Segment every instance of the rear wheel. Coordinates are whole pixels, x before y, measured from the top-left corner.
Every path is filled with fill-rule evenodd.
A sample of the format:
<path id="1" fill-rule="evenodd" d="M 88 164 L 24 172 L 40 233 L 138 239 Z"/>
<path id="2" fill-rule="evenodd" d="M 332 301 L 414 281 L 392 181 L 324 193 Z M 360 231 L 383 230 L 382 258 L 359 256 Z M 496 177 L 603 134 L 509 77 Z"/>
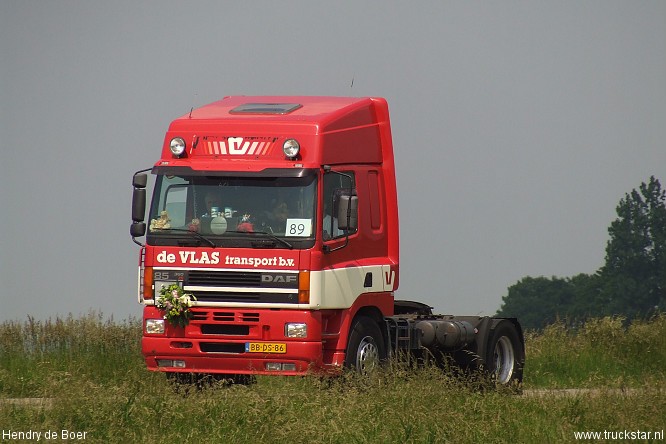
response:
<path id="1" fill-rule="evenodd" d="M 522 382 L 525 357 L 524 347 L 519 335 L 517 327 L 511 322 L 506 320 L 501 320 L 493 331 L 488 343 L 486 360 L 485 358 L 487 370 L 494 382 L 501 385 L 518 384 Z"/>
<path id="2" fill-rule="evenodd" d="M 355 369 L 359 374 L 367 374 L 380 365 L 380 363 L 386 359 L 386 349 L 383 337 L 378 325 L 373 319 L 366 316 L 358 316 L 353 322 L 349 337 L 346 353 L 345 362 L 345 366 L 351 369 Z"/>

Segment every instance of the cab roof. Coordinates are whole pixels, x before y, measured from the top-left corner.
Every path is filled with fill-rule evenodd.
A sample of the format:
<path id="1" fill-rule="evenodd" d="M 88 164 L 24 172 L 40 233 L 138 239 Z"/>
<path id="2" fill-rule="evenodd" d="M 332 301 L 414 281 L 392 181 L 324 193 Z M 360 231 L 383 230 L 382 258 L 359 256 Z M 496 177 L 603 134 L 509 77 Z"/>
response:
<path id="1" fill-rule="evenodd" d="M 305 123 L 316 123 L 322 125 L 337 120 L 355 110 L 367 110 L 365 118 L 359 120 L 360 115 L 356 113 L 353 126 L 375 123 L 375 119 L 369 113 L 372 104 L 375 99 L 370 98 L 309 96 L 228 96 L 223 99 L 193 110 L 190 114 L 181 117 L 181 119 L 228 120 L 270 120 L 291 121 Z"/>
<path id="2" fill-rule="evenodd" d="M 284 140 L 295 137 L 301 145 L 301 160 L 311 166 L 326 164 L 359 163 L 378 163 L 388 155 L 392 156 L 388 107 L 385 99 L 370 97 L 283 96 L 229 96 L 220 100 L 198 108 L 172 122 L 166 135 L 163 150 L 163 159 L 170 158 L 169 143 L 173 137 L 181 137 L 187 145 L 187 157 L 170 165 L 189 163 L 194 167 L 197 160 L 209 162 L 197 167 L 226 169 L 237 167 L 240 160 L 252 162 L 251 169 L 263 168 L 263 161 L 275 163 L 285 159 L 281 149 Z M 214 165 L 209 161 L 233 160 L 235 164 Z"/>

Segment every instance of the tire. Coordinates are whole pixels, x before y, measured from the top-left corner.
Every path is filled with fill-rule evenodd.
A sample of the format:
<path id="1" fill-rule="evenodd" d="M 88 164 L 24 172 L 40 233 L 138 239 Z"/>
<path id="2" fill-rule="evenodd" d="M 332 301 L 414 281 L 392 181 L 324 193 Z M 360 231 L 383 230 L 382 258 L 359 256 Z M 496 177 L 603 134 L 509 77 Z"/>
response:
<path id="1" fill-rule="evenodd" d="M 359 316 L 353 321 L 349 336 L 345 359 L 345 367 L 355 370 L 359 374 L 367 374 L 371 372 L 386 360 L 386 348 L 381 331 L 377 323 L 372 319 L 366 316 Z"/>
<path id="2" fill-rule="evenodd" d="M 187 393 L 191 387 L 199 390 L 219 384 L 226 386 L 237 385 L 251 385 L 256 383 L 256 378 L 254 375 L 237 374 L 226 375 L 220 374 L 193 373 L 170 372 L 166 373 L 167 378 L 172 384 L 178 393 L 183 388 Z"/>
<path id="3" fill-rule="evenodd" d="M 247 386 L 256 384 L 257 382 L 256 376 L 252 375 L 244 374 L 238 374 L 236 375 L 232 375 L 231 382 L 231 384 L 243 385 Z"/>
<path id="4" fill-rule="evenodd" d="M 494 383 L 501 385 L 509 385 L 513 384 L 518 385 L 522 383 L 525 358 L 524 346 L 521 340 L 516 326 L 511 321 L 503 320 L 497 324 L 490 337 L 487 348 L 487 355 L 485 361 L 487 371 Z"/>

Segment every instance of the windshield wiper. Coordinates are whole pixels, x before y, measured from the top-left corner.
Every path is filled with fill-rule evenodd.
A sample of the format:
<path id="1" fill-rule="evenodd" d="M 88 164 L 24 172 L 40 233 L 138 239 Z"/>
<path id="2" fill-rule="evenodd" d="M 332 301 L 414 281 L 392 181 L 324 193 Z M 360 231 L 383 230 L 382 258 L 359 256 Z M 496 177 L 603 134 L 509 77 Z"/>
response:
<path id="1" fill-rule="evenodd" d="M 276 236 L 272 233 L 264 231 L 254 231 L 250 232 L 246 232 L 246 233 L 251 234 L 258 234 L 263 235 L 282 244 L 288 248 L 293 249 L 293 245 L 284 239 Z M 240 232 L 238 231 L 234 231 L 235 233 Z"/>
<path id="2" fill-rule="evenodd" d="M 285 246 L 290 249 L 294 249 L 293 245 L 284 239 L 276 236 L 274 234 L 264 231 L 256 231 L 253 233 L 265 235 L 266 236 L 273 240 L 277 241 Z"/>
<path id="3" fill-rule="evenodd" d="M 216 245 L 213 241 L 199 233 L 199 232 L 186 229 L 171 228 L 167 228 L 165 229 L 161 229 L 158 231 L 171 231 L 189 233 L 193 235 L 199 239 L 203 241 L 211 247 L 216 249 Z"/>

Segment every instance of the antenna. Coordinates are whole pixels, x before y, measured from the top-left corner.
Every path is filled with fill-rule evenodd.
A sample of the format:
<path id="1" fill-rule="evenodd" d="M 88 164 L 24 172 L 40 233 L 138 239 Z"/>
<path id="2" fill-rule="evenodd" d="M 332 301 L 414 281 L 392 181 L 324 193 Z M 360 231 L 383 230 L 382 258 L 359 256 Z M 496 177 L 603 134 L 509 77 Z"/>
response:
<path id="1" fill-rule="evenodd" d="M 351 80 L 350 89 L 352 89 L 354 84 L 354 79 L 355 75 L 354 73 Z"/>
<path id="2" fill-rule="evenodd" d="M 192 107 L 189 114 L 189 119 L 193 118 L 192 117 L 193 107 Z M 198 93 L 196 93 L 194 94 L 195 98 L 195 100 L 198 95 Z"/>

